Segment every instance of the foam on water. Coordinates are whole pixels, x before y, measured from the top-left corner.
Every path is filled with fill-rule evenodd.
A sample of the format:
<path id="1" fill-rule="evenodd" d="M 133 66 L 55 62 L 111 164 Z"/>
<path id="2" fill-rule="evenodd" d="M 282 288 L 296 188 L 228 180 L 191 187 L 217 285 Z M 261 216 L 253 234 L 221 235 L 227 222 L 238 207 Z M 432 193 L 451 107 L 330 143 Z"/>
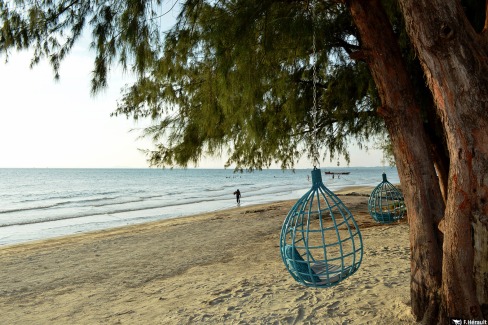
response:
<path id="1" fill-rule="evenodd" d="M 242 194 L 241 202 L 243 206 L 298 198 L 310 188 L 310 170 L 283 171 L 279 170 L 269 170 L 235 174 L 232 170 L 178 169 L 171 170 L 149 169 L 0 169 L 0 245 L 5 245 L 95 230 L 117 227 L 125 225 L 182 216 L 231 208 L 237 206 L 233 193 L 238 187 Z M 329 168 L 321 170 L 346 171 L 351 174 L 338 177 L 323 176 L 324 184 L 333 191 L 348 186 L 376 185 L 381 181 L 382 167 L 373 168 Z M 393 183 L 399 183 L 396 169 L 386 168 L 388 179 Z"/>

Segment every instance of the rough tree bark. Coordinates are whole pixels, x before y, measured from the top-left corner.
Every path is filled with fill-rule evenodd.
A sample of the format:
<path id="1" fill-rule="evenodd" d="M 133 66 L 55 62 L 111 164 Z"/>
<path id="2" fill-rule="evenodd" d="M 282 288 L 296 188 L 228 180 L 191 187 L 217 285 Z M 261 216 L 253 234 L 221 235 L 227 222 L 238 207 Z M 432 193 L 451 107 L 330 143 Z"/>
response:
<path id="1" fill-rule="evenodd" d="M 401 55 L 400 49 L 387 16 L 379 0 L 350 0 L 346 2 L 360 35 L 361 52 L 353 54 L 353 58 L 365 60 L 369 66 L 376 84 L 383 105 L 379 112 L 383 116 L 393 144 L 395 158 L 407 205 L 410 228 L 411 262 L 411 293 L 412 311 L 416 318 L 430 324 L 441 317 L 443 311 L 439 310 L 440 300 L 442 253 L 441 246 L 441 236 L 436 227 L 444 212 L 444 204 L 430 151 L 429 140 L 422 123 L 419 105 L 415 97 L 413 87 Z"/>
<path id="2" fill-rule="evenodd" d="M 430 146 L 434 162 L 434 166 L 438 177 L 441 192 L 445 204 L 447 200 L 447 193 L 449 174 L 449 158 L 443 130 L 442 123 L 436 112 L 435 104 L 433 102 L 426 109 L 425 108 L 428 122 L 427 124 L 423 123 L 430 141 Z"/>
<path id="3" fill-rule="evenodd" d="M 488 319 L 488 125 L 488 46 L 485 36 L 476 33 L 466 18 L 460 3 L 454 0 L 400 0 L 401 8 L 407 24 L 407 31 L 417 51 L 444 126 L 449 151 L 450 165 L 448 191 L 444 224 L 445 228 L 443 250 L 442 282 L 443 298 L 449 316 L 467 319 Z"/>

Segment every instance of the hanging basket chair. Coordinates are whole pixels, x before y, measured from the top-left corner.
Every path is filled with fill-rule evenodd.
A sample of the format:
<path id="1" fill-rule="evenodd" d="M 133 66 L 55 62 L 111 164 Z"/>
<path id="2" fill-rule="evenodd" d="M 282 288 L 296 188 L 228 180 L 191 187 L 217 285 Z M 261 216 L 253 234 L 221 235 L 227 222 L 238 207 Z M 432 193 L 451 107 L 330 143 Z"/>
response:
<path id="1" fill-rule="evenodd" d="M 323 185 L 320 169 L 315 168 L 312 172 L 312 188 L 296 202 L 289 212 L 283 224 L 280 239 L 280 248 L 281 256 L 286 267 L 295 280 L 308 287 L 332 287 L 356 272 L 361 264 L 363 253 L 363 247 L 361 233 L 351 213 L 339 198 Z"/>
<path id="2" fill-rule="evenodd" d="M 382 173 L 383 180 L 372 192 L 368 201 L 368 209 L 370 214 L 375 221 L 385 224 L 393 222 L 402 219 L 406 213 L 406 209 L 402 193 L 393 185 L 388 181 L 385 173 Z"/>

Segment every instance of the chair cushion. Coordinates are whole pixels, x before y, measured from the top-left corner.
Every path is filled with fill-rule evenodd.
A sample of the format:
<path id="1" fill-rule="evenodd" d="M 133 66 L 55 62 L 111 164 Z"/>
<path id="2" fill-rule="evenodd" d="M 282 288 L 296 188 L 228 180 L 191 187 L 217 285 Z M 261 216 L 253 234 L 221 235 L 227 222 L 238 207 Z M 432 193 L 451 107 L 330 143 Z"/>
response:
<path id="1" fill-rule="evenodd" d="M 285 256 L 287 260 L 291 269 L 297 276 L 305 281 L 313 283 L 314 282 L 321 282 L 321 279 L 316 275 L 314 271 L 309 265 L 302 257 L 296 249 L 290 245 L 285 245 Z"/>
<path id="2" fill-rule="evenodd" d="M 333 284 L 350 275 L 351 267 L 343 268 L 339 265 L 324 263 L 326 262 L 312 262 L 311 265 L 306 261 L 303 258 L 299 253 L 296 248 L 290 245 L 285 245 L 285 256 L 292 272 L 304 281 L 317 285 L 324 285 Z"/>

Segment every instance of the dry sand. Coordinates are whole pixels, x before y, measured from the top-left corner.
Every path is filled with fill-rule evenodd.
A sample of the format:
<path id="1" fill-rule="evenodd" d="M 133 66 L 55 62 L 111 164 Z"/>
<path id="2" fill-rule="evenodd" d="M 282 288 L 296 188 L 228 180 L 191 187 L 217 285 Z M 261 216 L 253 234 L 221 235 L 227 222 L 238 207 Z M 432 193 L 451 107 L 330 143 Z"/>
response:
<path id="1" fill-rule="evenodd" d="M 415 324 L 410 312 L 408 225 L 404 222 L 386 226 L 375 224 L 367 213 L 367 197 L 360 195 L 344 195 L 340 197 L 354 214 L 362 232 L 365 250 L 362 265 L 358 272 L 335 287 L 327 289 L 310 289 L 295 283 L 285 268 L 279 253 L 279 235 L 284 217 L 294 202 L 279 202 L 265 205 L 246 207 L 194 216 L 13 246 L 0 249 L 0 324 L 258 324 Z M 344 192 L 361 192 L 365 189 L 351 188 Z"/>

